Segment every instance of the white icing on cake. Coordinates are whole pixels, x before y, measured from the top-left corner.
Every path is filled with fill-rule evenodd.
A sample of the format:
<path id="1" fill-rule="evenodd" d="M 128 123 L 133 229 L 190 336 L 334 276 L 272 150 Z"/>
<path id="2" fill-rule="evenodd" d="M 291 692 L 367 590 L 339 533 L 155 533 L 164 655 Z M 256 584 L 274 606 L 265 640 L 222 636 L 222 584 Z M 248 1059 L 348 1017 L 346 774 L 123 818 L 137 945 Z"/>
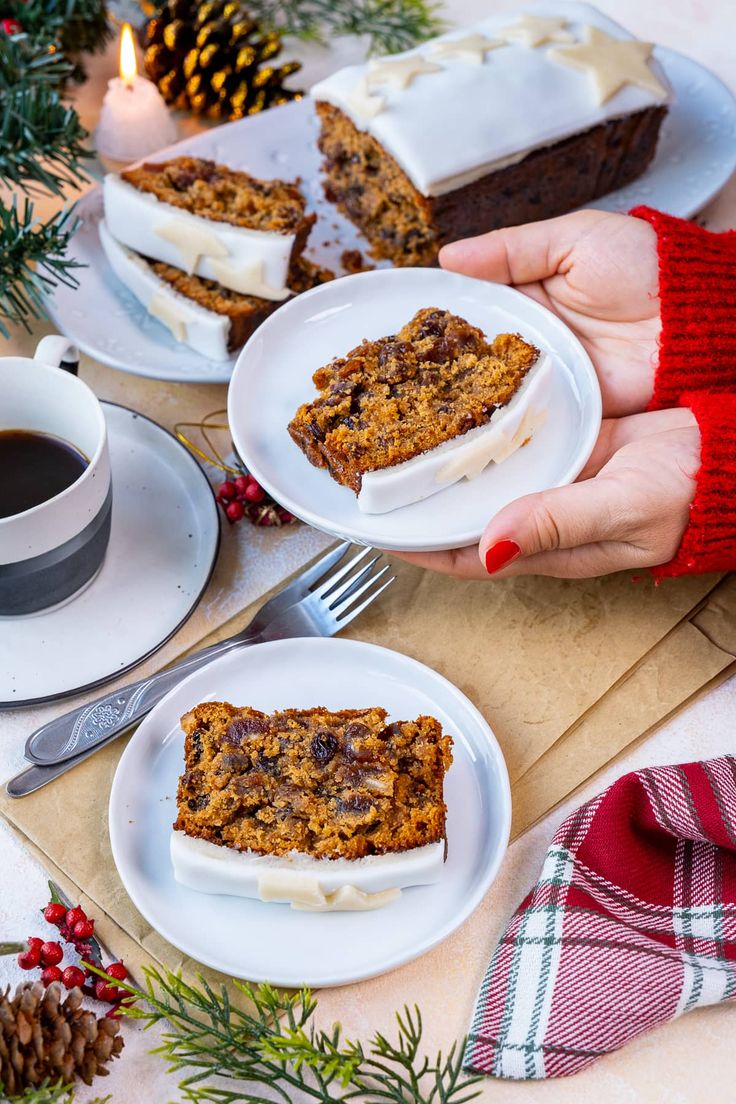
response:
<path id="1" fill-rule="evenodd" d="M 176 881 L 189 888 L 200 892 L 253 898 L 273 902 L 288 903 L 294 908 L 316 911 L 355 911 L 381 907 L 399 898 L 402 888 L 436 883 L 441 876 L 445 854 L 445 841 L 399 853 L 371 856 L 356 860 L 338 859 L 317 859 L 294 851 L 280 857 L 239 851 L 191 837 L 180 831 L 173 831 L 170 840 L 170 853 Z"/>
<path id="2" fill-rule="evenodd" d="M 595 89 L 588 74 L 554 58 L 555 47 L 547 41 L 533 48 L 526 44 L 525 36 L 512 33 L 521 21 L 514 13 L 490 15 L 472 26 L 453 32 L 398 56 L 397 60 L 419 56 L 441 62 L 441 71 L 416 75 L 406 88 L 397 88 L 390 81 L 378 82 L 368 65 L 346 67 L 312 87 L 314 100 L 329 102 L 347 114 L 359 128 L 368 131 L 395 159 L 421 194 L 432 196 L 446 193 L 515 161 L 538 149 L 607 121 L 666 102 L 666 95 L 628 83 L 603 103 L 596 102 Z M 583 41 L 586 26 L 591 25 L 616 38 L 630 40 L 632 36 L 589 4 L 549 0 L 529 7 L 532 16 L 563 19 L 563 33 L 572 35 L 575 42 Z M 486 52 L 482 64 L 468 64 L 461 51 L 456 58 L 438 55 L 436 46 L 478 34 L 494 41 L 509 34 L 509 44 Z M 379 110 L 359 111 L 370 78 L 370 92 L 384 100 Z M 669 89 L 655 52 L 648 64 L 656 80 Z"/>
<path id="3" fill-rule="evenodd" d="M 229 317 L 208 310 L 179 293 L 165 281 L 159 278 L 149 264 L 141 257 L 114 239 L 103 220 L 99 225 L 100 240 L 113 272 L 141 303 L 151 315 L 166 325 L 176 340 L 185 343 L 209 359 L 216 360 L 229 360 L 228 342 L 230 323 Z"/>
<path id="4" fill-rule="evenodd" d="M 104 181 L 105 218 L 109 231 L 118 241 L 139 253 L 238 290 L 243 270 L 260 263 L 259 278 L 262 298 L 281 299 L 288 294 L 287 285 L 290 257 L 296 235 L 261 231 L 203 218 L 161 201 L 152 194 L 141 191 L 114 174 L 107 174 Z M 220 276 L 216 274 L 218 261 Z"/>
<path id="5" fill-rule="evenodd" d="M 539 359 L 529 371 L 518 391 L 507 405 L 496 410 L 487 424 L 475 428 L 403 463 L 363 474 L 357 507 L 364 513 L 385 513 L 424 499 L 464 478 L 473 479 L 492 462 L 500 463 L 525 443 L 545 421 L 554 377 L 554 363 L 546 353 L 541 353 Z"/>

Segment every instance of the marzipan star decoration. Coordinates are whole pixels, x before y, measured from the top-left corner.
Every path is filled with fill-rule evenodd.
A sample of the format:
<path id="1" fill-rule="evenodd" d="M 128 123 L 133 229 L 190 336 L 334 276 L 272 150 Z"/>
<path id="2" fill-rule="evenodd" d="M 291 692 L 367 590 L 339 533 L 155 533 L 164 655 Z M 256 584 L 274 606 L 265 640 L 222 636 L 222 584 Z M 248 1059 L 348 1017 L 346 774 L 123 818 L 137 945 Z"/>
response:
<path id="1" fill-rule="evenodd" d="M 475 33 L 457 39 L 438 42 L 432 48 L 432 53 L 434 57 L 446 59 L 456 59 L 473 64 L 480 65 L 484 63 L 486 53 L 492 50 L 505 45 L 505 41 L 498 39 L 491 39 L 481 34 Z"/>
<path id="2" fill-rule="evenodd" d="M 416 76 L 433 73 L 441 71 L 442 67 L 417 54 L 394 60 L 375 61 L 371 64 L 367 76 L 368 87 L 372 87 L 376 84 L 390 84 L 400 90 L 408 87 Z"/>
<path id="3" fill-rule="evenodd" d="M 369 90 L 367 78 L 362 78 L 348 96 L 348 102 L 353 112 L 360 121 L 365 123 L 378 114 L 384 109 L 386 102 L 384 97 L 379 95 L 372 95 Z"/>
<path id="4" fill-rule="evenodd" d="M 627 84 L 632 84 L 650 92 L 659 98 L 666 98 L 668 91 L 649 66 L 648 61 L 653 48 L 652 44 L 630 39 L 620 39 L 610 36 L 593 26 L 585 26 L 583 41 L 570 46 L 556 48 L 549 51 L 549 56 L 560 63 L 579 69 L 586 73 L 591 81 L 599 104 L 603 104 Z"/>
<path id="5" fill-rule="evenodd" d="M 506 41 L 517 41 L 529 47 L 536 47 L 547 42 L 574 42 L 574 35 L 564 29 L 568 24 L 564 18 L 542 17 L 526 15 L 520 18 L 517 22 L 499 32 Z"/>

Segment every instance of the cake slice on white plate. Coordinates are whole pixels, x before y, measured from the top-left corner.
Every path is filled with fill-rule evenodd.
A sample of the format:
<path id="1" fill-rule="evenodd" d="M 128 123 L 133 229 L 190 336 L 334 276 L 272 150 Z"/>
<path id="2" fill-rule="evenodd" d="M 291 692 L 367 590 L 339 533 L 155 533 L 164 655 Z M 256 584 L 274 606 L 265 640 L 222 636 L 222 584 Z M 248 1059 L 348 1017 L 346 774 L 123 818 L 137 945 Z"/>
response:
<path id="1" fill-rule="evenodd" d="M 319 395 L 299 408 L 288 427 L 293 439 L 314 466 L 325 468 L 334 480 L 356 492 L 359 509 L 367 513 L 384 513 L 421 500 L 461 480 L 477 477 L 491 462 L 500 463 L 530 440 L 545 419 L 554 380 L 551 358 L 517 333 L 504 333 L 489 341 L 479 328 L 444 310 L 430 307 L 419 311 L 398 333 L 359 345 L 319 370 L 312 376 Z"/>
<path id="2" fill-rule="evenodd" d="M 217 283 L 238 293 L 279 302 L 289 296 L 292 270 L 303 251 L 316 216 L 306 214 L 306 203 L 297 183 L 259 180 L 249 175 L 201 158 L 182 156 L 158 163 L 146 162 L 120 174 L 107 174 L 103 185 L 106 227 L 113 238 L 139 254 Z"/>
<path id="3" fill-rule="evenodd" d="M 205 702 L 183 716 L 185 767 L 177 792 L 178 815 L 171 838 L 171 858 L 177 882 L 201 892 L 249 897 L 311 911 L 350 911 L 375 909 L 393 903 L 407 887 L 431 884 L 441 879 L 446 853 L 446 808 L 443 792 L 444 776 L 450 765 L 452 740 L 434 717 L 421 716 L 411 721 L 391 721 L 382 707 L 333 711 L 322 707 L 283 710 L 269 715 L 249 707 L 237 708 L 227 703 Z"/>
<path id="4" fill-rule="evenodd" d="M 107 259 L 115 275 L 137 299 L 150 315 L 165 326 L 176 341 L 187 345 L 212 361 L 227 360 L 242 347 L 259 325 L 281 305 L 281 300 L 264 299 L 234 291 L 203 277 L 188 274 L 175 266 L 145 257 L 116 240 L 103 219 L 99 224 L 99 236 Z M 291 266 L 289 295 L 296 294 L 332 278 L 333 274 L 300 256 Z"/>

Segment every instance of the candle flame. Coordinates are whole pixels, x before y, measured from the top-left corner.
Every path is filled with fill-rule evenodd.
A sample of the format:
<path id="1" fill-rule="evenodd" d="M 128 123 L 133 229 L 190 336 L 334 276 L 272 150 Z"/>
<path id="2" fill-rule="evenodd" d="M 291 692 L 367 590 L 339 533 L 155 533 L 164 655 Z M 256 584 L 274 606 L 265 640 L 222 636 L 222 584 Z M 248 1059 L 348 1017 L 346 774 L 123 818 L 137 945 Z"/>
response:
<path id="1" fill-rule="evenodd" d="M 137 74 L 137 61 L 131 25 L 126 22 L 122 27 L 120 46 L 120 57 L 119 66 L 121 78 L 128 87 L 132 87 L 134 81 Z"/>

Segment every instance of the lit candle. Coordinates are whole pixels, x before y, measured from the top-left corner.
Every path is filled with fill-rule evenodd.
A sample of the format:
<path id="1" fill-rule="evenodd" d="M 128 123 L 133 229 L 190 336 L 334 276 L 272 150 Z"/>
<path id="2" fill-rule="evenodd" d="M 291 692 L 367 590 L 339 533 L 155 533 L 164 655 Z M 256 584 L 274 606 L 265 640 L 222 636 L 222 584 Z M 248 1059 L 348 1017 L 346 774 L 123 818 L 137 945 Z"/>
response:
<path id="1" fill-rule="evenodd" d="M 176 126 L 162 97 L 153 83 L 138 75 L 136 53 L 130 24 L 125 23 L 122 28 L 119 66 L 120 76 L 109 81 L 96 134 L 96 144 L 99 152 L 113 159 L 127 162 L 139 159 L 175 141 L 177 134 Z"/>

